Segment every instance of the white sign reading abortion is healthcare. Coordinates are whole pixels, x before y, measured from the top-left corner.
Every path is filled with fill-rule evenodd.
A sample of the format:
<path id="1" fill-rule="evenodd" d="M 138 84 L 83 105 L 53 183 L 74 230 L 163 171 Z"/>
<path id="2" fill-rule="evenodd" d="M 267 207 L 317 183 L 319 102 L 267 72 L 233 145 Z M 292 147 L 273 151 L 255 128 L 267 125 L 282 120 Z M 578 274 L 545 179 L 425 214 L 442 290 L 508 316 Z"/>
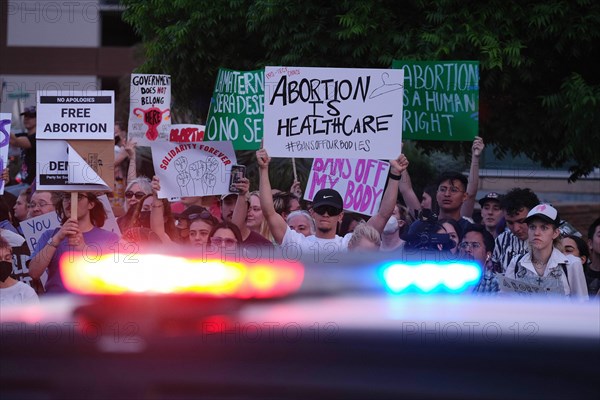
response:
<path id="1" fill-rule="evenodd" d="M 404 70 L 380 69 L 348 69 L 292 67 L 265 67 L 264 146 L 273 157 L 327 157 L 333 154 L 341 158 L 394 159 L 401 147 L 404 75 Z"/>
<path id="2" fill-rule="evenodd" d="M 304 199 L 311 201 L 318 190 L 328 188 L 334 189 L 339 192 L 342 197 L 345 210 L 371 216 L 378 212 L 387 179 L 389 168 L 389 163 L 384 161 L 369 159 L 330 159 L 316 158 L 313 162 L 312 168 L 309 176 Z"/>
<path id="3" fill-rule="evenodd" d="M 153 162 L 156 173 L 160 180 L 161 189 L 158 194 L 160 198 L 214 195 L 229 193 L 229 180 L 231 172 L 231 167 L 238 162 L 231 141 L 192 143 L 178 143 L 158 141 L 151 146 Z"/>
<path id="4" fill-rule="evenodd" d="M 114 91 L 37 91 L 37 116 L 36 139 L 59 139 L 70 140 L 74 139 L 97 140 L 114 140 Z"/>

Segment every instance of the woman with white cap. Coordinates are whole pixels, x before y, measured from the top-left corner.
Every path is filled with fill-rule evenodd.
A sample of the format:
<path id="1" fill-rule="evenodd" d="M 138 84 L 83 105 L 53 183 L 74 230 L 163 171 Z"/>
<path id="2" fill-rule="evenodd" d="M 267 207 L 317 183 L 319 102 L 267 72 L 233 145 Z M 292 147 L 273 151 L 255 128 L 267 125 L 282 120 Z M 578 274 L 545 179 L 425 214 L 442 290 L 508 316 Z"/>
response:
<path id="1" fill-rule="evenodd" d="M 549 204 L 540 204 L 530 210 L 525 221 L 528 225 L 528 234 L 529 252 L 512 260 L 505 273 L 505 277 L 523 282 L 533 287 L 538 287 L 542 293 L 556 293 L 579 299 L 588 299 L 586 283 L 580 259 L 571 255 L 566 255 L 561 252 L 562 247 L 559 228 L 560 220 L 557 210 Z"/>

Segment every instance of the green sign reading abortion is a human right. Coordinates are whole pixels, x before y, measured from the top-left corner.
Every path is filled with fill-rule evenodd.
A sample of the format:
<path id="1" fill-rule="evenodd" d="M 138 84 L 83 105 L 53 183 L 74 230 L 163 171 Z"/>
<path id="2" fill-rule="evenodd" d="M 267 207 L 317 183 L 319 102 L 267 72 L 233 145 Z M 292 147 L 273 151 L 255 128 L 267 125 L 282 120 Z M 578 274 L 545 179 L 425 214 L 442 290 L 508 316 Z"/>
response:
<path id="1" fill-rule="evenodd" d="M 218 74 L 206 124 L 205 135 L 204 139 L 208 141 L 223 141 L 228 140 L 232 141 L 235 150 L 259 150 L 263 134 L 264 96 L 264 69 L 252 71 L 237 71 L 220 68 Z"/>
<path id="2" fill-rule="evenodd" d="M 403 135 L 403 139 L 451 141 L 472 141 L 478 134 L 479 96 L 479 63 L 475 61 L 408 61 L 394 60 L 392 65 L 394 69 L 404 68 Z"/>

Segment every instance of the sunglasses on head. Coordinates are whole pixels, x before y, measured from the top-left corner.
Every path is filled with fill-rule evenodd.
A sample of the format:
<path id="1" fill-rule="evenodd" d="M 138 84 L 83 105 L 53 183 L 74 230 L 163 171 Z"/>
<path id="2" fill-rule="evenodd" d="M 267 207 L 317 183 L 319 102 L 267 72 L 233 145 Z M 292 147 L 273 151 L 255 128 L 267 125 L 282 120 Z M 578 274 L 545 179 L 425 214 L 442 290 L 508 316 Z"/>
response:
<path id="1" fill-rule="evenodd" d="M 342 209 L 337 208 L 333 206 L 327 205 L 321 205 L 323 206 L 313 207 L 313 209 L 316 213 L 320 215 L 324 215 L 326 213 L 330 216 L 335 216 L 339 215 L 342 211 Z"/>
<path id="2" fill-rule="evenodd" d="M 203 210 L 202 212 L 198 213 L 190 214 L 188 218 L 191 222 L 192 221 L 199 219 L 208 220 L 213 220 L 213 217 L 211 213 L 207 210 Z"/>
<path id="3" fill-rule="evenodd" d="M 129 199 L 135 196 L 136 200 L 140 200 L 146 196 L 147 195 L 143 192 L 139 191 L 134 193 L 135 192 L 130 191 L 126 191 L 125 193 L 125 197 L 128 199 Z"/>

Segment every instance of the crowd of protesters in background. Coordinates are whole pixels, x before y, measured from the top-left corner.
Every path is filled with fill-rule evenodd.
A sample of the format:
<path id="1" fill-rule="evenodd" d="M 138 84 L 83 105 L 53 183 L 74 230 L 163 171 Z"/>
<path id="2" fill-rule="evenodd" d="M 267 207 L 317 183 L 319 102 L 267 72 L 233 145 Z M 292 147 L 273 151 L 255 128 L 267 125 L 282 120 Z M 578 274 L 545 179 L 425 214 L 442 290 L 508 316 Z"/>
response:
<path id="1" fill-rule="evenodd" d="M 264 148 L 255 152 L 259 171 L 259 186 L 252 192 L 249 178 L 243 177 L 235 183 L 236 193 L 227 193 L 219 196 L 183 197 L 176 201 L 159 198 L 161 183 L 158 177 L 137 176 L 136 167 L 136 144 L 127 140 L 123 125 L 117 122 L 115 132 L 115 189 L 108 195 L 121 236 L 102 229 L 108 215 L 98 196 L 102 193 L 80 192 L 78 198 L 77 216 L 70 217 L 70 194 L 35 190 L 35 180 L 31 180 L 31 159 L 35 145 L 35 107 L 24 111 L 28 135 L 11 138 L 11 143 L 23 150 L 22 182 L 9 187 L 2 199 L 0 247 L 3 265 L 0 278 L 0 298 L 3 303 L 36 300 L 38 296 L 66 291 L 57 268 L 60 256 L 70 249 L 81 249 L 92 243 L 106 251 L 114 250 L 114 245 L 152 246 L 157 245 L 182 246 L 200 250 L 210 247 L 222 251 L 245 251 L 250 248 L 295 245 L 304 252 L 332 251 L 383 251 L 422 250 L 447 252 L 452 257 L 473 261 L 482 268 L 482 278 L 473 291 L 479 295 L 495 295 L 501 292 L 500 280 L 506 278 L 543 288 L 545 292 L 580 299 L 597 296 L 600 289 L 600 217 L 591 222 L 587 237 L 561 233 L 563 222 L 555 208 L 543 202 L 529 188 L 513 188 L 505 193 L 490 192 L 478 199 L 479 175 L 479 158 L 485 145 L 479 136 L 473 142 L 469 177 L 459 172 L 446 171 L 431 180 L 418 197 L 414 190 L 407 169 L 409 162 L 403 154 L 390 161 L 390 169 L 379 209 L 372 217 L 345 211 L 342 196 L 336 190 L 327 188 L 317 191 L 311 201 L 303 200 L 301 183 L 294 180 L 289 188 L 272 188 L 269 176 L 270 157 Z M 25 245 L 20 222 L 55 211 L 61 219 L 61 226 L 44 232 L 26 261 L 27 281 L 14 272 L 24 268 L 14 254 Z M 473 222 L 475 204 L 480 205 L 481 223 Z M 12 262 L 12 271 L 6 275 L 8 261 Z"/>

